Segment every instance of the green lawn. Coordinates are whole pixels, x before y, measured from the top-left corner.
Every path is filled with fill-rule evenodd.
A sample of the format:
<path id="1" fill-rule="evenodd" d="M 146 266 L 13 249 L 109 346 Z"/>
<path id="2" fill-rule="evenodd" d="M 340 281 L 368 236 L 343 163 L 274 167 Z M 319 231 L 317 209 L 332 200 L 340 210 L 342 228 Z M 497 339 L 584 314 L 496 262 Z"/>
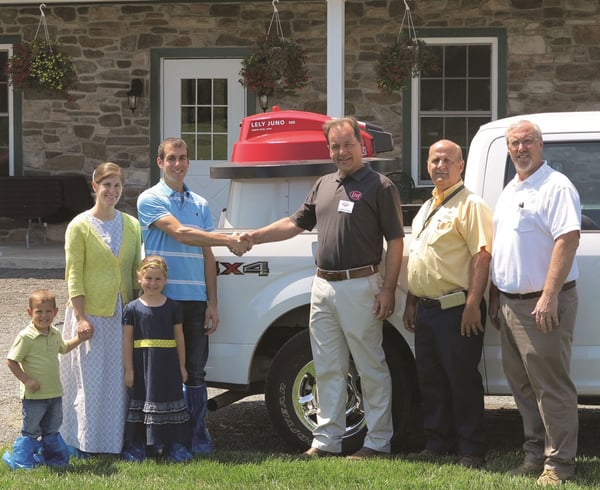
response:
<path id="1" fill-rule="evenodd" d="M 133 489 L 138 490 L 203 488 L 218 489 L 394 489 L 505 489 L 509 490 L 536 488 L 535 479 L 510 477 L 506 476 L 506 470 L 518 464 L 523 456 L 518 452 L 491 452 L 482 470 L 468 470 L 454 464 L 450 458 L 439 464 L 404 461 L 401 457 L 380 458 L 357 462 L 339 458 L 325 458 L 308 461 L 296 459 L 288 455 L 230 451 L 218 451 L 210 457 L 183 464 L 170 464 L 148 460 L 141 464 L 127 463 L 111 457 L 97 457 L 86 460 L 75 460 L 65 469 L 58 470 L 42 467 L 27 471 L 21 470 L 12 471 L 2 463 L 0 469 L 0 488 L 21 489 L 53 488 L 60 489 Z M 561 487 L 567 489 L 600 488 L 600 458 L 580 457 L 576 479 Z"/>

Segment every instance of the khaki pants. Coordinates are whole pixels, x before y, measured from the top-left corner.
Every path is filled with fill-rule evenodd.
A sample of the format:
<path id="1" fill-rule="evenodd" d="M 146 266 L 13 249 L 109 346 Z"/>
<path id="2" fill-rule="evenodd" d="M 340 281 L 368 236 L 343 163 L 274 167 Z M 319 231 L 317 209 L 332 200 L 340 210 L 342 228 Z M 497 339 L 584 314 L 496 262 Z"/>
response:
<path id="1" fill-rule="evenodd" d="M 346 426 L 347 376 L 351 354 L 361 380 L 364 410 L 368 431 L 363 445 L 381 452 L 390 452 L 390 443 L 393 433 L 391 410 L 391 380 L 382 345 L 382 322 L 372 314 L 375 297 L 381 285 L 381 276 L 377 273 L 368 277 L 330 282 L 318 277 L 314 279 L 311 296 L 310 337 L 318 388 L 319 404 L 318 425 L 313 434 L 313 447 L 332 452 L 340 452 L 342 448 L 342 439 Z"/>
<path id="2" fill-rule="evenodd" d="M 525 460 L 537 464 L 543 463 L 546 469 L 555 469 L 562 477 L 573 476 L 577 446 L 578 420 L 577 393 L 570 376 L 571 347 L 578 303 L 577 290 L 574 288 L 560 293 L 558 311 L 560 325 L 547 334 L 538 329 L 532 314 L 538 299 L 523 300 L 511 299 L 501 294 L 501 331 L 503 367 L 523 420 L 525 440 L 523 447 L 526 453 Z"/>

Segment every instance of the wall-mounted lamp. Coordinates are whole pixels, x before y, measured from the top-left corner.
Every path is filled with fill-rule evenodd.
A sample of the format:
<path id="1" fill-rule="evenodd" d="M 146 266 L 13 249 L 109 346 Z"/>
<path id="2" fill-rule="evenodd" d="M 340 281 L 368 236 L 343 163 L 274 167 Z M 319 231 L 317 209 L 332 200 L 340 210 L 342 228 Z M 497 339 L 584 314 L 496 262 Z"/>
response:
<path id="1" fill-rule="evenodd" d="M 267 106 L 268 108 L 268 95 L 264 94 L 260 94 L 262 95 L 259 95 L 259 103 L 261 108 L 263 112 L 266 112 Z"/>
<path id="2" fill-rule="evenodd" d="M 137 107 L 138 97 L 143 96 L 143 83 L 142 79 L 136 78 L 137 79 L 132 79 L 131 84 L 131 89 L 127 92 L 128 100 L 128 104 L 133 114 Z"/>

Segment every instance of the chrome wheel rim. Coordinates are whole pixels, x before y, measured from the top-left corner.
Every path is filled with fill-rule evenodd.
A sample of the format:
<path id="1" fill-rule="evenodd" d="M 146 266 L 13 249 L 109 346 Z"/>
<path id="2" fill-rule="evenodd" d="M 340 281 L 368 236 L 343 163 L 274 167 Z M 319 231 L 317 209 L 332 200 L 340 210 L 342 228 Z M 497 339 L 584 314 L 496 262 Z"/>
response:
<path id="1" fill-rule="evenodd" d="M 296 416 L 307 429 L 312 432 L 317 428 L 317 416 L 319 409 L 319 398 L 313 361 L 310 361 L 299 369 L 295 378 L 292 392 L 293 406 Z M 347 397 L 345 410 L 346 414 L 346 428 L 344 438 L 350 437 L 361 431 L 366 425 L 359 380 L 357 372 L 352 364 L 347 380 Z"/>

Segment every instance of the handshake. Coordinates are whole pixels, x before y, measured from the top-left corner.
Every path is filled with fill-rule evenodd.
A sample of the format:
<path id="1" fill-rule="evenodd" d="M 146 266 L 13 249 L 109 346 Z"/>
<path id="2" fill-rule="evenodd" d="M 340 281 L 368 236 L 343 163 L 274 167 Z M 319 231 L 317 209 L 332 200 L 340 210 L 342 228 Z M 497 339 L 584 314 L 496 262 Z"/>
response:
<path id="1" fill-rule="evenodd" d="M 242 234 L 236 233 L 230 235 L 230 239 L 227 245 L 230 251 L 237 256 L 241 256 L 252 248 L 253 244 L 251 237 L 251 233 L 246 232 Z"/>

